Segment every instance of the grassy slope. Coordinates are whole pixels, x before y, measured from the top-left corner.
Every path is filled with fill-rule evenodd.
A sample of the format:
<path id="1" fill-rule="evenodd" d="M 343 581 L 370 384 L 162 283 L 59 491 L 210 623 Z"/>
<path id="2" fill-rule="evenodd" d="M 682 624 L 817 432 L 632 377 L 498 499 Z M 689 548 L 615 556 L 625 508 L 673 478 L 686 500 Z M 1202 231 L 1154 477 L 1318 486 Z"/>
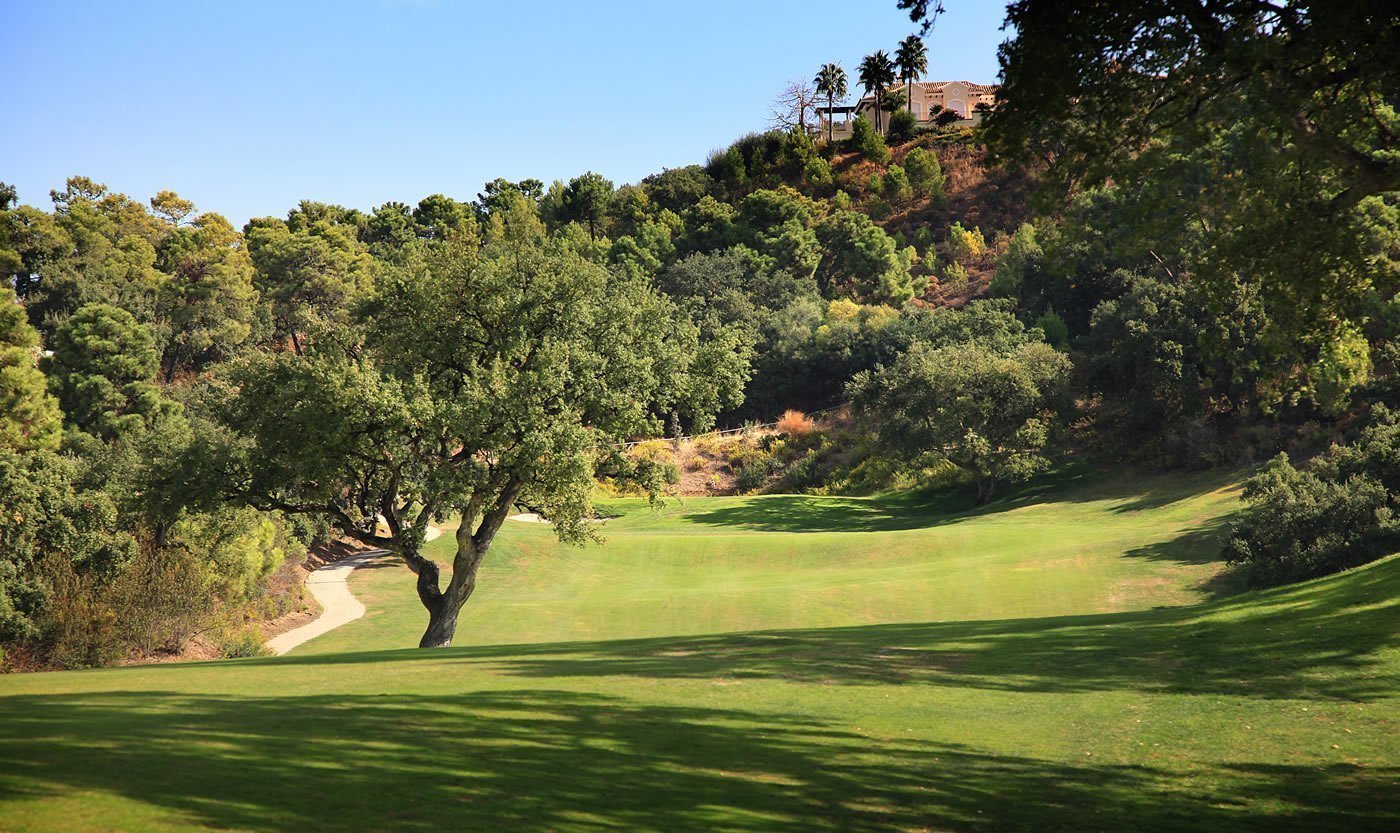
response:
<path id="1" fill-rule="evenodd" d="M 1395 740 L 1400 559 L 1308 584 L 1187 607 L 1143 610 L 1162 601 L 1186 601 L 1210 572 L 1198 531 L 1231 505 L 1196 482 L 1173 480 L 1123 487 L 1079 486 L 1064 499 L 937 525 L 910 506 L 764 500 L 704 502 L 613 522 L 608 548 L 565 553 L 605 563 L 585 571 L 552 564 L 540 530 L 512 527 L 470 619 L 476 645 L 440 651 L 365 650 L 219 663 L 35 675 L 0 680 L 0 829 L 440 830 L 461 828 L 1112 830 L 1396 830 L 1400 755 Z M 403 644 L 420 626 L 402 603 L 402 577 L 383 569 L 361 582 L 391 610 L 354 626 L 361 648 Z M 850 581 L 857 553 L 886 576 L 829 604 L 816 603 L 823 580 Z M 847 533 L 728 532 L 714 524 L 803 529 L 814 517 L 857 529 Z M 614 603 L 604 591 L 624 565 L 657 562 Z M 749 591 L 727 583 L 746 570 L 779 600 L 754 606 Z M 551 641 L 574 626 L 597 641 Z M 712 565 L 688 568 L 672 546 Z M 910 602 L 950 582 L 964 589 Z M 757 630 L 692 635 L 713 627 Z M 926 552 L 924 567 L 900 548 Z"/>
<path id="2" fill-rule="evenodd" d="M 546 526 L 508 523 L 484 566 L 478 592 L 464 614 L 456 645 L 493 644 L 728 632 L 768 628 L 988 619 L 1129 610 L 1199 601 L 1218 588 L 1207 585 L 1220 569 L 1215 533 L 1234 500 L 1234 488 L 1217 474 L 1155 479 L 1149 486 L 1128 476 L 1088 483 L 1064 474 L 984 512 L 969 511 L 962 492 L 931 503 L 914 495 L 893 499 L 781 497 L 673 499 L 655 513 L 641 500 L 617 501 L 602 508 L 620 515 L 604 526 L 605 547 L 574 548 L 559 546 Z M 405 569 L 386 559 L 386 569 L 357 571 L 351 587 L 372 612 L 363 620 L 308 644 L 303 651 L 325 652 L 414 646 L 426 620 Z M 440 560 L 449 560 L 453 541 L 446 535 L 428 548 Z"/>

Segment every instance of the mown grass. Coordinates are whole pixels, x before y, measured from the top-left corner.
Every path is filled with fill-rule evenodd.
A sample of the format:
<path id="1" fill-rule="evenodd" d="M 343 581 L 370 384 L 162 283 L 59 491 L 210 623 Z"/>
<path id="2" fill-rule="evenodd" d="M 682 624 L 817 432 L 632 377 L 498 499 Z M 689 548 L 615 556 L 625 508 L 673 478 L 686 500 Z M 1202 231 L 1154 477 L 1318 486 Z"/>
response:
<path id="1" fill-rule="evenodd" d="M 512 528 L 469 619 L 474 644 L 434 651 L 378 649 L 413 640 L 421 623 L 405 609 L 398 570 L 370 571 L 359 583 L 390 610 L 356 624 L 360 649 L 224 662 L 36 675 L 0 679 L 0 829 L 305 831 L 489 829 L 846 830 L 1397 830 L 1400 557 L 1310 584 L 1201 602 L 1217 569 L 1201 537 L 1233 504 L 1217 481 L 1170 480 L 1066 485 L 991 512 L 915 517 L 921 501 L 859 504 L 853 523 L 895 527 L 834 533 L 798 532 L 802 512 L 829 513 L 829 502 L 730 500 L 673 504 L 656 516 L 620 507 L 605 547 L 556 553 L 539 528 Z M 888 576 L 865 587 L 878 603 L 840 594 L 829 606 L 805 602 L 826 579 L 846 581 L 858 556 Z M 754 597 L 725 583 L 744 568 L 780 600 L 745 613 Z M 965 588 L 937 597 L 938 617 L 885 585 L 919 596 L 947 581 Z M 1041 598 L 996 589 L 1019 571 L 1033 573 Z M 612 598 L 603 587 L 656 560 Z M 1122 586 L 1132 569 L 1151 580 L 1133 594 Z M 673 547 L 708 565 L 687 569 Z M 980 616 L 999 597 L 1007 611 Z M 704 627 L 750 622 L 726 633 Z"/>
<path id="2" fill-rule="evenodd" d="M 785 496 L 670 499 L 658 510 L 640 499 L 605 502 L 599 509 L 612 516 L 602 528 L 605 546 L 562 547 L 545 526 L 508 522 L 483 568 L 478 591 L 464 612 L 455 645 L 547 642 L 902 622 L 929 622 L 1121 611 L 1196 602 L 1232 589 L 1221 573 L 1218 537 L 1238 498 L 1234 479 L 1220 474 L 1147 478 L 1127 475 L 1089 478 L 1072 472 L 1045 479 L 990 507 L 972 508 L 967 490 L 876 498 Z M 407 572 L 391 558 L 382 569 L 356 571 L 350 582 L 370 611 L 366 618 L 308 644 L 301 651 L 328 652 L 413 646 L 426 622 Z M 427 552 L 442 561 L 451 560 L 451 535 L 430 543 Z"/>

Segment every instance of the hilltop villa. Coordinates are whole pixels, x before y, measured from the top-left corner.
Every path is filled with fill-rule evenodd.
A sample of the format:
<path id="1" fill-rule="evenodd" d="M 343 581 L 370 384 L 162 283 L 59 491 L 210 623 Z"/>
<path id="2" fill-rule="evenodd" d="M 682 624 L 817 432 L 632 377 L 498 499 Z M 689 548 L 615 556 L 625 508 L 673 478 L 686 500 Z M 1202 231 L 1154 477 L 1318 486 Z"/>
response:
<path id="1" fill-rule="evenodd" d="M 972 125 L 978 123 L 982 117 L 977 105 L 985 104 L 987 109 L 995 107 L 998 86 L 961 81 L 917 81 L 912 84 L 913 92 L 910 109 L 921 124 L 931 122 L 940 109 L 955 111 L 963 118 L 954 124 Z M 826 131 L 827 120 L 831 118 L 834 138 L 848 138 L 855 115 L 863 115 L 873 122 L 874 101 L 872 96 L 864 96 L 854 106 L 840 105 L 832 107 L 830 114 L 825 104 L 817 106 L 818 124 L 823 136 Z M 891 91 L 905 92 L 905 85 L 901 83 L 890 87 Z M 887 115 L 881 121 L 887 125 Z"/>

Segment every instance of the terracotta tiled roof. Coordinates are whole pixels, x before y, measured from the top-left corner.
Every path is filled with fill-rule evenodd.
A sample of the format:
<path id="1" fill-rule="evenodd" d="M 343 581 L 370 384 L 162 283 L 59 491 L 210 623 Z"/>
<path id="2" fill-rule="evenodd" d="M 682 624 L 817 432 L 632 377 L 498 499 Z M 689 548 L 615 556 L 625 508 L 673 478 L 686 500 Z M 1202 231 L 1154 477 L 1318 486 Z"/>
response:
<path id="1" fill-rule="evenodd" d="M 982 84 L 966 81 L 924 81 L 915 83 L 927 88 L 940 89 L 952 83 L 961 83 L 967 88 L 969 92 L 978 93 L 993 93 L 997 91 L 999 85 L 991 84 Z"/>

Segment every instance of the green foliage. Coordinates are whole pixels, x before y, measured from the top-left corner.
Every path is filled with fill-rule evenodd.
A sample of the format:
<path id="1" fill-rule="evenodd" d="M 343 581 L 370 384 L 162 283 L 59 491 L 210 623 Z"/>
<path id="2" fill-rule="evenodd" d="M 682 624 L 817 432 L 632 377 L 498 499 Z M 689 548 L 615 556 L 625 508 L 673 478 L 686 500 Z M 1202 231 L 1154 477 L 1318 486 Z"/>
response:
<path id="1" fill-rule="evenodd" d="M 479 564 L 510 507 L 519 500 L 546 511 L 562 539 L 589 538 L 588 519 L 597 451 L 620 440 L 660 431 L 664 417 L 676 411 L 692 425 L 706 428 L 715 410 L 737 404 L 746 362 L 735 341 L 712 340 L 700 346 L 698 328 L 644 282 L 601 267 L 524 214 L 503 224 L 504 234 L 481 248 L 448 245 L 407 266 L 387 271 L 373 301 L 366 306 L 365 340 L 351 351 L 330 343 L 317 345 L 304 357 L 258 355 L 239 363 L 229 374 L 238 394 L 226 397 L 226 423 L 245 439 L 230 448 L 224 471 L 235 471 L 235 488 L 251 505 L 325 514 L 347 534 L 393 547 L 414 567 L 431 624 L 423 644 L 450 643 L 457 612 L 468 597 Z M 443 587 L 436 568 L 417 554 L 426 522 L 455 511 L 474 534 L 460 536 L 454 580 Z M 387 517 L 390 535 L 385 539 L 374 532 L 376 515 Z"/>
<path id="2" fill-rule="evenodd" d="M 986 253 L 987 247 L 980 228 L 965 229 L 960 222 L 955 221 L 949 228 L 947 234 L 947 242 L 950 258 L 963 263 L 979 259 Z"/>
<path id="3" fill-rule="evenodd" d="M 996 353 L 1006 353 L 1035 340 L 1035 334 L 1027 331 L 1022 322 L 1017 318 L 1014 304 L 1004 300 L 973 300 L 959 309 L 948 307 L 924 308 L 911 312 L 907 317 L 908 340 L 923 342 L 934 348 L 950 347 L 971 342 L 975 342 Z"/>
<path id="4" fill-rule="evenodd" d="M 1103 229 L 1122 242 L 1112 253 L 1135 259 L 1122 267 L 1191 276 L 1192 301 L 1225 318 L 1235 314 L 1245 293 L 1272 349 L 1222 393 L 1237 407 L 1256 396 L 1261 409 L 1278 410 L 1306 396 L 1332 411 L 1342 406 L 1341 391 L 1366 374 L 1356 339 L 1338 342 L 1337 333 L 1363 327 L 1370 293 L 1390 297 L 1398 287 L 1393 269 L 1376 268 L 1375 227 L 1395 224 L 1375 203 L 1400 189 L 1400 158 L 1395 154 L 1398 27 L 1376 4 L 1224 4 L 1183 15 L 1142 2 L 1083 9 L 1080 15 L 1057 14 L 1052 3 L 1026 0 L 1009 6 L 1007 26 L 1018 34 L 1002 49 L 1002 105 L 987 119 L 986 138 L 994 159 L 1048 161 L 1044 193 L 1063 205 L 1111 182 L 1121 204 Z M 1055 301 L 1068 318 L 1074 308 Z"/>
<path id="5" fill-rule="evenodd" d="M 819 193 L 828 192 L 834 184 L 834 180 L 830 165 L 826 160 L 819 157 L 812 157 L 806 164 L 803 170 L 803 181 L 813 191 Z"/>
<path id="6" fill-rule="evenodd" d="M 1035 326 L 1043 332 L 1046 342 L 1062 350 L 1068 348 L 1069 340 L 1068 328 L 1063 319 L 1050 307 L 1036 319 Z"/>
<path id="7" fill-rule="evenodd" d="M 904 203 L 913 197 L 913 191 L 909 178 L 906 174 L 905 169 L 898 165 L 891 165 L 884 174 L 881 190 L 882 196 L 894 203 Z"/>
<path id="8" fill-rule="evenodd" d="M 276 337 L 291 339 L 298 350 L 302 349 L 302 336 L 325 327 L 343 326 L 347 322 L 351 306 L 369 294 L 373 287 L 376 265 L 365 245 L 358 240 L 355 228 L 329 219 L 310 220 L 310 215 L 294 213 L 293 223 L 267 218 L 251 220 L 245 232 L 249 251 L 256 269 L 255 284 L 270 308 Z"/>
<path id="9" fill-rule="evenodd" d="M 901 143 L 913 137 L 918 127 L 918 122 L 913 113 L 906 109 L 900 109 L 890 115 L 888 130 L 888 140 L 895 143 Z"/>
<path id="10" fill-rule="evenodd" d="M 1327 415 L 1338 416 L 1350 406 L 1352 389 L 1368 380 L 1373 368 L 1368 340 L 1355 324 L 1343 324 L 1322 344 L 1318 359 L 1309 370 L 1311 380 L 1310 397 Z"/>
<path id="11" fill-rule="evenodd" d="M 713 196 L 716 186 L 714 179 L 699 165 L 691 165 L 679 168 L 665 169 L 660 173 L 647 176 L 642 180 L 652 204 L 658 208 L 681 214 L 706 196 Z"/>
<path id="12" fill-rule="evenodd" d="M 776 266 L 801 277 L 811 277 L 821 258 L 821 244 L 811 226 L 815 209 L 813 203 L 791 188 L 754 191 L 740 201 L 732 229 L 734 240 L 772 259 Z"/>
<path id="13" fill-rule="evenodd" d="M 427 239 L 441 241 L 460 237 L 471 238 L 477 234 L 477 225 L 473 207 L 440 194 L 434 194 L 422 199 L 412 212 L 412 219 L 421 236 Z M 531 193 L 538 195 L 538 181 L 527 181 L 526 187 L 507 185 L 495 194 L 493 202 L 498 202 L 513 194 L 528 198 Z M 487 185 L 489 191 L 492 184 Z"/>
<path id="14" fill-rule="evenodd" d="M 1400 547 L 1400 517 L 1396 517 L 1400 493 L 1400 418 L 1384 408 L 1376 408 L 1369 423 L 1352 445 L 1336 446 L 1306 469 L 1296 469 L 1284 454 L 1277 457 L 1246 483 L 1245 498 L 1250 505 L 1233 527 L 1227 551 L 1232 561 L 1247 566 L 1253 583 L 1263 586 L 1311 578 L 1352 567 L 1391 553 Z"/>
<path id="15" fill-rule="evenodd" d="M 225 218 L 216 214 L 202 214 L 191 225 L 174 229 L 162 243 L 158 265 L 171 276 L 162 286 L 159 300 L 162 318 L 169 333 L 164 359 L 167 379 L 180 367 L 198 370 L 232 355 L 251 336 L 257 296 L 254 286 L 253 264 L 241 236 Z"/>
<path id="16" fill-rule="evenodd" d="M 955 296 L 967 291 L 969 284 L 969 276 L 967 270 L 955 260 L 949 262 L 945 268 L 943 276 L 940 281 L 940 286 L 948 293 Z"/>
<path id="17" fill-rule="evenodd" d="M 932 230 L 927 226 L 920 226 L 914 233 L 913 244 L 920 254 L 924 259 L 925 264 L 931 266 L 935 258 L 936 253 L 933 249 L 934 244 Z"/>
<path id="18" fill-rule="evenodd" d="M 1121 299 L 1103 302 L 1094 310 L 1088 346 L 1090 379 L 1096 390 L 1123 404 L 1132 421 L 1142 427 L 1161 428 L 1201 409 L 1204 378 L 1207 372 L 1198 344 L 1199 333 L 1206 323 L 1200 310 L 1192 307 L 1185 287 L 1139 277 Z"/>
<path id="19" fill-rule="evenodd" d="M 817 273 L 818 281 L 827 297 L 851 297 L 861 301 L 899 305 L 922 293 L 921 281 L 910 275 L 910 263 L 907 254 L 898 251 L 892 239 L 865 215 L 854 211 L 834 213 L 817 230 L 828 255 L 821 261 Z"/>
<path id="20" fill-rule="evenodd" d="M 935 205 L 941 204 L 944 198 L 945 176 L 937 157 L 933 152 L 923 148 L 912 148 L 905 157 L 903 166 L 915 195 L 926 197 Z"/>
<path id="21" fill-rule="evenodd" d="M 563 191 L 561 206 L 561 219 L 583 224 L 588 230 L 590 239 L 597 239 L 602 232 L 609 205 L 614 195 L 613 183 L 599 174 L 590 171 L 571 180 Z"/>
<path id="22" fill-rule="evenodd" d="M 43 367 L 67 420 L 78 429 L 108 440 L 137 431 L 150 425 L 168 406 L 154 380 L 158 365 L 155 343 L 150 331 L 125 310 L 103 304 L 90 304 L 81 308 L 56 332 L 52 356 L 44 360 Z"/>
<path id="23" fill-rule="evenodd" d="M 479 221 L 486 221 L 493 215 L 510 210 L 518 198 L 537 203 L 543 196 L 543 184 L 540 180 L 531 178 L 514 183 L 499 177 L 485 184 L 482 192 L 478 196 L 473 206 Z"/>
<path id="24" fill-rule="evenodd" d="M 0 449 L 21 453 L 44 449 L 53 451 L 58 445 L 62 418 L 56 400 L 47 392 L 45 376 L 35 367 L 40 338 L 25 319 L 24 309 L 16 303 L 13 292 L 7 288 L 0 288 Z"/>
<path id="25" fill-rule="evenodd" d="M 886 164 L 890 158 L 890 154 L 883 137 L 871 122 L 863 116 L 857 116 L 854 120 L 852 126 L 852 134 L 849 140 L 851 150 L 859 154 L 867 160 L 879 164 Z"/>
<path id="26" fill-rule="evenodd" d="M 66 468 L 55 455 L 45 453 L 21 456 L 8 449 L 0 450 L 0 513 L 0 643 L 31 638 L 38 634 L 37 619 L 47 600 L 48 589 L 33 572 L 33 564 L 49 547 L 63 542 L 67 529 L 51 525 L 51 518 L 61 521 L 63 508 L 69 498 L 70 490 Z"/>
<path id="27" fill-rule="evenodd" d="M 1010 238 L 1006 250 L 998 259 L 989 290 L 993 296 L 1000 297 L 1019 298 L 1028 276 L 1034 276 L 1040 268 L 1044 254 L 1036 239 L 1035 227 L 1029 223 L 1023 223 Z"/>
<path id="28" fill-rule="evenodd" d="M 946 458 L 974 476 L 979 505 L 991 499 L 1000 483 L 1018 481 L 1047 468 L 1050 462 L 1043 452 L 1064 408 L 1071 364 L 1068 357 L 1043 342 L 1028 342 L 1002 353 L 975 341 L 940 348 L 918 340 L 891 365 L 857 376 L 849 391 L 858 411 L 878 424 L 877 437 L 883 448 L 905 460 L 915 460 L 927 454 Z"/>

